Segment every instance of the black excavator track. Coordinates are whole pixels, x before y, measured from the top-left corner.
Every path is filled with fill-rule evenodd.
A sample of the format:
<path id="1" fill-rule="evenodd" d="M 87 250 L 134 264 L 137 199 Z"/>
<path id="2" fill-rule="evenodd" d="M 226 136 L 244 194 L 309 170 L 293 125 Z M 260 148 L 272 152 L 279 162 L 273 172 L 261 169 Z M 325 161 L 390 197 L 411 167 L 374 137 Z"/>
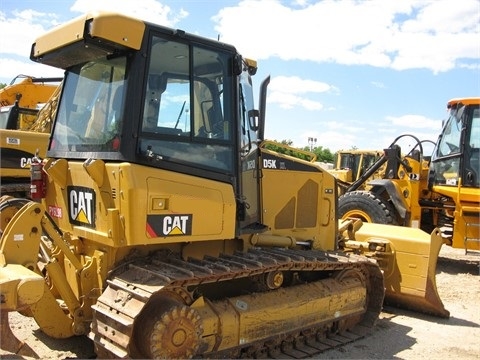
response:
<path id="1" fill-rule="evenodd" d="M 383 276 L 377 264 L 364 257 L 350 254 L 309 250 L 300 250 L 269 248 L 253 248 L 244 253 L 239 252 L 233 255 L 208 256 L 201 260 L 195 259 L 183 260 L 174 254 L 159 252 L 121 265 L 112 271 L 107 282 L 107 287 L 93 307 L 93 320 L 89 337 L 94 341 L 97 355 L 102 358 L 117 358 L 136 357 L 131 342 L 134 335 L 134 323 L 151 298 L 164 292 L 174 293 L 188 306 L 194 301 L 196 289 L 213 284 L 222 289 L 226 283 L 260 276 L 271 271 L 282 271 L 294 273 L 322 272 L 326 276 L 352 270 L 360 272 L 365 280 L 367 295 L 367 303 L 365 313 L 342 320 L 343 324 L 351 322 L 344 330 L 338 321 L 320 322 L 318 326 L 310 327 L 221 351 L 211 351 L 207 353 L 188 353 L 188 357 L 229 358 L 305 358 L 363 337 L 375 323 L 381 310 L 384 296 Z"/>

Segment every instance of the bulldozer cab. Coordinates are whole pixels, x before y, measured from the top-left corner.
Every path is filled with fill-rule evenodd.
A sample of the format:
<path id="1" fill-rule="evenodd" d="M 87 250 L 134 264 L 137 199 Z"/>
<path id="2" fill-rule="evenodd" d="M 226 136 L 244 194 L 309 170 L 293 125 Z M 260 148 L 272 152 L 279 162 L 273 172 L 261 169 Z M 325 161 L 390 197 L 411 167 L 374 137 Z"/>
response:
<path id="1" fill-rule="evenodd" d="M 180 33 L 172 35 L 170 30 L 152 25 L 143 38 L 139 39 L 138 46 L 142 48 L 142 54 L 128 47 L 111 54 L 94 54 L 77 59 L 73 48 L 63 87 L 63 91 L 48 153 L 48 157 L 84 160 L 91 158 L 100 158 L 106 161 L 123 161 L 176 172 L 233 185 L 237 202 L 237 226 L 240 230 L 258 222 L 259 214 L 258 176 L 251 176 L 258 168 L 258 112 L 254 108 L 250 73 L 256 69 L 256 64 L 252 61 L 241 58 L 233 47 L 213 45 L 203 40 Z"/>

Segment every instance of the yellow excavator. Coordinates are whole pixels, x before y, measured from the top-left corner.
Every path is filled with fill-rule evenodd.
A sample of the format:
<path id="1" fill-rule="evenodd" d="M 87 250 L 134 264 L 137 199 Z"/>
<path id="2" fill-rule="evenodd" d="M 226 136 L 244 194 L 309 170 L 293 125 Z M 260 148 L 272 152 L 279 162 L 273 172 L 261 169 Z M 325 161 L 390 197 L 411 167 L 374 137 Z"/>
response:
<path id="1" fill-rule="evenodd" d="M 367 222 L 373 222 L 419 228 L 429 233 L 436 228 L 440 229 L 445 243 L 450 246 L 470 250 L 480 250 L 480 97 L 450 99 L 447 104 L 448 115 L 431 157 L 424 155 L 423 147 L 426 143 L 409 134 L 399 136 L 385 151 L 383 156 L 361 177 L 347 188 L 346 193 L 339 197 L 339 215 L 344 218 L 357 218 Z M 408 154 L 403 156 L 397 141 L 406 137 L 413 138 L 416 144 Z M 382 179 L 368 180 L 368 176 L 380 166 L 387 167 Z M 364 184 L 368 184 L 368 190 L 360 188 Z"/>
<path id="2" fill-rule="evenodd" d="M 6 129 L 15 130 L 19 129 L 28 130 L 36 120 L 38 111 L 47 103 L 57 89 L 62 79 L 57 77 L 40 78 L 24 75 L 18 75 L 9 84 L 0 90 L 0 129 Z"/>
<path id="3" fill-rule="evenodd" d="M 2 348 L 21 353 L 21 339 L 16 339 L 8 326 L 8 314 L 14 310 L 34 318 L 42 332 L 57 339 L 86 334 L 93 341 L 98 358 L 305 357 L 362 337 L 378 318 L 384 302 L 442 317 L 449 316 L 438 295 L 435 280 L 436 261 L 442 240 L 438 229 L 429 234 L 415 229 L 337 219 L 337 187 L 335 178 L 317 164 L 266 149 L 264 140 L 266 94 L 269 77 L 262 82 L 258 109 L 254 105 L 251 80 L 257 69 L 257 62 L 242 57 L 232 45 L 117 14 L 103 12 L 86 14 L 39 37 L 32 46 L 31 60 L 66 70 L 46 159 L 37 159 L 32 165 L 32 200 L 5 197 L 0 202 L 1 227 L 0 254 L 0 311 L 2 318 Z"/>
<path id="4" fill-rule="evenodd" d="M 30 166 L 32 159 L 36 156 L 45 157 L 48 145 L 52 122 L 55 115 L 57 102 L 61 86 L 61 78 L 42 78 L 42 83 L 31 77 L 25 77 L 23 81 L 6 87 L 0 90 L 0 97 L 4 104 L 16 98 L 14 105 L 7 105 L 0 108 L 2 127 L 0 131 L 0 157 L 1 177 L 0 194 L 21 197 L 30 197 Z M 44 83 L 60 81 L 60 83 L 55 85 Z"/>

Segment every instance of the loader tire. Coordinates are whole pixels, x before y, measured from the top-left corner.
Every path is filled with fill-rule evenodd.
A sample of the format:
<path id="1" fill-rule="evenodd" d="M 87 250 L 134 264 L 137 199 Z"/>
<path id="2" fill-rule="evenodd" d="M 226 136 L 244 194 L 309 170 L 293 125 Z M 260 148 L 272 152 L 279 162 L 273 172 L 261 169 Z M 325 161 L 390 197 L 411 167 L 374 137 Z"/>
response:
<path id="1" fill-rule="evenodd" d="M 383 200 L 372 193 L 367 191 L 351 191 L 353 192 L 348 192 L 341 196 L 338 201 L 338 216 L 343 219 L 350 218 L 356 218 L 360 219 L 364 222 L 385 224 L 392 225 L 396 225 L 397 223 L 394 217 L 393 207 L 388 203 Z"/>

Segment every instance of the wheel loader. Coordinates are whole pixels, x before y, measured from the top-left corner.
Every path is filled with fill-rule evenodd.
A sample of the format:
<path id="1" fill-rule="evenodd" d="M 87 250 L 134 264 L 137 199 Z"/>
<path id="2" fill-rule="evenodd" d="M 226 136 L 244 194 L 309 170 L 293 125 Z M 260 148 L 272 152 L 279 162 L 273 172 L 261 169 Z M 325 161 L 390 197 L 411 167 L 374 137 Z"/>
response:
<path id="1" fill-rule="evenodd" d="M 374 325 L 385 302 L 437 316 L 449 317 L 436 289 L 435 267 L 442 240 L 438 229 L 428 235 L 420 230 L 338 219 L 336 178 L 316 164 L 269 150 L 264 145 L 266 91 L 269 77 L 262 82 L 258 109 L 254 107 L 252 78 L 258 68 L 256 62 L 242 57 L 232 45 L 118 14 L 98 12 L 86 14 L 39 37 L 31 47 L 31 60 L 66 70 L 46 159 L 32 163 L 31 200 L 6 197 L 0 203 L 2 236 L 0 243 L 0 311 L 2 315 L 2 348 L 21 353 L 21 339 L 15 338 L 8 325 L 8 312 L 17 311 L 34 318 L 42 332 L 57 339 L 86 335 L 93 341 L 98 358 L 305 357 L 360 337 Z"/>
<path id="2" fill-rule="evenodd" d="M 397 225 L 422 229 L 429 233 L 435 228 L 440 229 L 444 243 L 455 248 L 480 251 L 480 97 L 451 99 L 447 104 L 448 115 L 431 157 L 424 155 L 423 147 L 424 143 L 414 136 L 409 134 L 401 135 L 385 150 L 384 155 L 374 166 L 348 188 L 346 193 L 339 198 L 339 215 L 344 218 L 358 218 L 363 221 Z M 416 144 L 408 154 L 403 156 L 397 141 L 405 137 L 413 138 Z M 385 176 L 381 179 L 368 181 L 369 174 L 380 166 L 386 166 Z M 369 190 L 358 190 L 361 185 L 367 183 Z"/>
<path id="3" fill-rule="evenodd" d="M 38 79 L 30 77 L 25 77 L 19 84 L 12 80 L 12 84 L 0 90 L 0 100 L 2 104 L 8 104 L 0 108 L 0 153 L 1 181 L 0 194 L 23 197 L 30 197 L 30 163 L 36 155 L 45 157 L 47 150 L 52 121 L 56 108 L 56 103 L 61 85 L 62 78 L 44 78 Z M 50 84 L 60 80 L 60 84 Z"/>

